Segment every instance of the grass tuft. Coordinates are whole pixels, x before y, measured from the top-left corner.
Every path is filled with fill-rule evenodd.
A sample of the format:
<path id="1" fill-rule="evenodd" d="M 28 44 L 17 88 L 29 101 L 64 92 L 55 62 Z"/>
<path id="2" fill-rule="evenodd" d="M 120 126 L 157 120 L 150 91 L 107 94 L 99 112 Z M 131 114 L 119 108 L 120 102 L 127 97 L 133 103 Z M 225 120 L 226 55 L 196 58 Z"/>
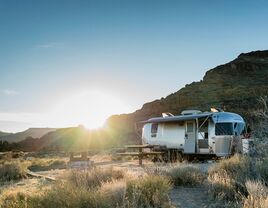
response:
<path id="1" fill-rule="evenodd" d="M 261 208 L 268 207 L 268 188 L 260 181 L 250 181 L 250 180 L 245 183 L 248 193 L 248 195 L 244 202 L 243 208 L 251 208 L 253 207 L 256 208 Z"/>
<path id="2" fill-rule="evenodd" d="M 24 178 L 26 178 L 27 174 L 27 169 L 29 165 L 30 164 L 26 162 L 22 162 L 15 160 L 11 160 L 13 161 L 5 162 L 2 164 L 0 164 L 0 181 L 3 182 L 7 181 L 18 180 Z"/>
<path id="3" fill-rule="evenodd" d="M 206 178 L 206 174 L 202 172 L 199 168 L 189 165 L 180 165 L 182 166 L 174 167 L 172 168 L 167 171 L 167 175 L 171 178 L 171 180 L 175 186 L 179 186 L 183 185 L 190 186 L 199 185 L 203 183 L 203 182 Z"/>

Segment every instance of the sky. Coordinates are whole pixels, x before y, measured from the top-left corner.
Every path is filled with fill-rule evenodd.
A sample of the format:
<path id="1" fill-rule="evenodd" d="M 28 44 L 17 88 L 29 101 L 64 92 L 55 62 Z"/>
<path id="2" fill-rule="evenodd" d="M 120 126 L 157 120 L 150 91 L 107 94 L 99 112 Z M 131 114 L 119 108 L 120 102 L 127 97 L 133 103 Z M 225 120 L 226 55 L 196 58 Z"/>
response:
<path id="1" fill-rule="evenodd" d="M 223 1 L 207 0 L 179 0 L 175 1 L 169 0 L 64 0 L 34 0 L 30 1 L 0 0 L 0 131 L 16 132 L 25 130 L 30 127 L 56 127 L 75 126 L 82 124 L 91 128 L 97 127 L 111 114 L 129 113 L 141 108 L 143 104 L 168 95 L 178 90 L 191 82 L 201 80 L 207 70 L 230 61 L 237 57 L 240 53 L 256 50 L 263 50 L 268 48 L 268 28 L 267 24 L 268 16 L 268 2 L 264 0 L 227 0 Z"/>

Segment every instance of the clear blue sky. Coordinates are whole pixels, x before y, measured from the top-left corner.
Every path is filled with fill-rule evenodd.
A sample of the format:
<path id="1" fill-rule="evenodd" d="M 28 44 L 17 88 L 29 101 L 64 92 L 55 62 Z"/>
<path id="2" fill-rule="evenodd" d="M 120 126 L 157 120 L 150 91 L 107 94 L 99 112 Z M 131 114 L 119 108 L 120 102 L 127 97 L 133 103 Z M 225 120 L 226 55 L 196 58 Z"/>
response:
<path id="1" fill-rule="evenodd" d="M 38 0 L 27 1 L 0 0 L 0 130 L 11 131 L 19 131 L 31 126 L 48 126 L 55 125 L 61 127 L 61 123 L 51 124 L 45 118 L 57 103 L 81 91 L 97 90 L 120 99 L 128 107 L 119 113 L 131 112 L 139 108 L 146 102 L 158 99 L 178 90 L 186 84 L 201 80 L 206 71 L 216 66 L 230 61 L 243 52 L 268 49 L 268 2 L 264 0 L 238 0 L 234 1 L 196 0 L 175 1 L 169 0 L 106 0 L 69 1 L 49 0 L 44 1 Z M 42 120 L 37 122 L 36 117 Z"/>

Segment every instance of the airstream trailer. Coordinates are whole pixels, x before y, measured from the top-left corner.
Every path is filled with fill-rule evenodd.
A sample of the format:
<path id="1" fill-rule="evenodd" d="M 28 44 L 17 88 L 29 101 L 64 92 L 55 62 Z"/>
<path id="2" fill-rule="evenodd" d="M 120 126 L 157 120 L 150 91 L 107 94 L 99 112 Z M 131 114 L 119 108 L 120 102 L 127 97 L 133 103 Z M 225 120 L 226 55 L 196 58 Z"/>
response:
<path id="1" fill-rule="evenodd" d="M 142 140 L 143 144 L 153 145 L 156 149 L 165 152 L 165 156 L 166 160 L 182 160 L 182 158 L 188 159 L 195 158 L 202 158 L 225 157 L 235 153 L 242 153 L 243 149 L 242 142 L 242 135 L 244 132 L 245 126 L 245 122 L 241 116 L 237 114 L 229 112 L 203 112 L 194 110 L 182 111 L 182 115 L 176 116 L 169 114 L 163 114 L 163 117 L 152 118 L 141 122 L 143 124 L 142 135 Z"/>

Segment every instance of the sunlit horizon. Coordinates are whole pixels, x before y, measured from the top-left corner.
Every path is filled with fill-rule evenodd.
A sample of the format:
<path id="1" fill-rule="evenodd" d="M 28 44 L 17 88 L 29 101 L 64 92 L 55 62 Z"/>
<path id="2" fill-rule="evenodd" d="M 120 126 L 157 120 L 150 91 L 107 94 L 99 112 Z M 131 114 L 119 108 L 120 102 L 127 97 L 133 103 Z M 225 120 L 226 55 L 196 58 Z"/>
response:
<path id="1" fill-rule="evenodd" d="M 16 133 L 25 130 L 29 128 L 60 128 L 75 127 L 81 125 L 89 130 L 103 127 L 107 119 L 111 116 L 117 114 L 130 113 L 131 109 L 119 98 L 115 96 L 110 93 L 106 93 L 102 91 L 94 90 L 82 90 L 84 91 L 77 92 L 67 96 L 54 105 L 52 109 L 47 112 L 40 113 L 26 114 L 21 115 L 22 117 L 20 119 L 20 114 L 14 115 L 13 114 L 13 119 L 19 121 L 24 121 L 28 122 L 27 127 L 21 128 L 16 130 L 12 129 L 1 129 L 1 131 Z M 5 117 L 12 117 L 9 113 Z"/>

